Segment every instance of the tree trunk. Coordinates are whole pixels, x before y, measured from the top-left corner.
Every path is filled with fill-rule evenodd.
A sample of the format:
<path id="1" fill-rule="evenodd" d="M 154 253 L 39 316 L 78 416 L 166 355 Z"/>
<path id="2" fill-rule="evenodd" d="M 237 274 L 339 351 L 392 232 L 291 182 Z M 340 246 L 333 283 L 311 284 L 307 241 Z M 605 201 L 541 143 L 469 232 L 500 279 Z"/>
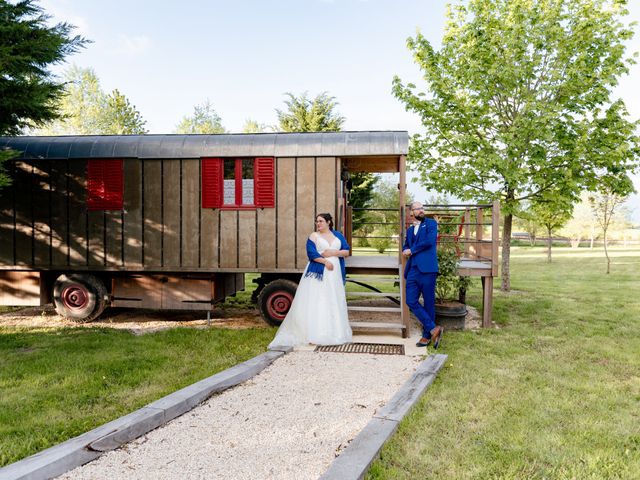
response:
<path id="1" fill-rule="evenodd" d="M 607 233 L 606 228 L 603 233 L 604 249 L 607 262 L 607 267 L 606 274 L 610 274 L 610 259 L 608 254 L 607 243 Z"/>
<path id="2" fill-rule="evenodd" d="M 581 240 L 581 236 L 579 234 L 574 240 L 573 237 L 570 241 L 571 247 L 572 249 L 576 249 L 579 248 Z"/>
<path id="3" fill-rule="evenodd" d="M 591 230 L 590 248 L 591 249 L 595 248 L 594 247 L 595 228 L 595 227 L 593 224 Z"/>
<path id="4" fill-rule="evenodd" d="M 552 262 L 551 254 L 552 244 L 552 232 L 550 228 L 547 228 L 547 232 L 548 236 L 547 241 L 547 262 L 550 263 Z"/>
<path id="5" fill-rule="evenodd" d="M 502 243 L 502 254 L 501 277 L 501 290 L 507 292 L 510 290 L 510 273 L 509 269 L 510 257 L 510 245 L 513 215 L 511 214 L 505 214 L 504 217 Z"/>

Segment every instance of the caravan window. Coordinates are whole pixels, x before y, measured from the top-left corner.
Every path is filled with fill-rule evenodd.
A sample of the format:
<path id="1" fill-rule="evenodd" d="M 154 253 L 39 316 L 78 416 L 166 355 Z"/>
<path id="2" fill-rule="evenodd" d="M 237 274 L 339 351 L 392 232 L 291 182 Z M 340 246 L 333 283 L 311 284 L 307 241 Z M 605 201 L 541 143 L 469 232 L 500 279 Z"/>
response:
<path id="1" fill-rule="evenodd" d="M 202 158 L 202 208 L 225 208 L 229 209 L 254 208 L 265 208 L 274 207 L 275 201 L 275 177 L 274 158 Z"/>

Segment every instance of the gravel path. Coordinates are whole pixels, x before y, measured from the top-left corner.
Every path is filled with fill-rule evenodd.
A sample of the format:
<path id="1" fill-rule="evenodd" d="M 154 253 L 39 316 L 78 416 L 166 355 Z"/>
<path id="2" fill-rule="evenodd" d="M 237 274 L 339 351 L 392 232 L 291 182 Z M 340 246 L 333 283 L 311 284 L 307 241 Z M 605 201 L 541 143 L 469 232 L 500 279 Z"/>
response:
<path id="1" fill-rule="evenodd" d="M 202 405 L 156 430 L 130 443 L 60 477 L 64 479 L 173 479 L 178 478 L 201 479 L 317 479 L 337 456 L 412 374 L 422 358 L 417 357 L 386 355 L 323 353 L 296 351 L 284 356 L 257 376 L 241 385 L 211 398 Z"/>

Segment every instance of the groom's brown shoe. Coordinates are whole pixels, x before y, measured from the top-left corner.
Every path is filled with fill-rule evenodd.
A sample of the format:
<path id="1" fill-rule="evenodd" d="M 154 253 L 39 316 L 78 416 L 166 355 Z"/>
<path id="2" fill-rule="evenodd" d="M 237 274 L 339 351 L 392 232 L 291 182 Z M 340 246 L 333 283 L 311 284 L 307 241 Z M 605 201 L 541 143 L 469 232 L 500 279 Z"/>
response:
<path id="1" fill-rule="evenodd" d="M 431 339 L 430 338 L 422 337 L 416 344 L 417 347 L 425 347 L 429 345 L 431 341 Z"/>
<path id="2" fill-rule="evenodd" d="M 438 348 L 441 342 L 444 330 L 444 328 L 440 326 L 436 326 L 430 333 L 431 333 L 431 341 L 433 341 L 433 345 L 434 349 Z"/>

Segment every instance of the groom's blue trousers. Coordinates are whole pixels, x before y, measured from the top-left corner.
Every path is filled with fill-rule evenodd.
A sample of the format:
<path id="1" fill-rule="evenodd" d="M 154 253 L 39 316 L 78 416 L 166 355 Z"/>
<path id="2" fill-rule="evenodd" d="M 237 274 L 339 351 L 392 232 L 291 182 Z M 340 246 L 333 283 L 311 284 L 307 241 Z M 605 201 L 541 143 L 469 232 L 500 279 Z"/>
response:
<path id="1" fill-rule="evenodd" d="M 413 312 L 421 323 L 423 328 L 423 338 L 431 338 L 431 331 L 435 326 L 435 288 L 437 273 L 422 273 L 415 267 L 411 267 L 407 275 L 406 282 L 406 302 L 411 311 Z M 419 303 L 419 299 L 422 294 L 424 306 Z"/>

